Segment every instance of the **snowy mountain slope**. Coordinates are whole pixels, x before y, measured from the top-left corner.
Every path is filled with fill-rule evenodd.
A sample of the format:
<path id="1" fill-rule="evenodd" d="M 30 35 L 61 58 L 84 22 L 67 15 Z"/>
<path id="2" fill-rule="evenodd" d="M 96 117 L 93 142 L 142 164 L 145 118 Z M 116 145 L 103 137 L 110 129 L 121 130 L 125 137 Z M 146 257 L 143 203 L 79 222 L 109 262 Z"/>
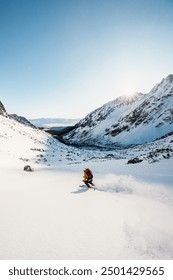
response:
<path id="1" fill-rule="evenodd" d="M 4 156 L 10 160 L 11 162 L 15 164 L 20 160 L 24 162 L 28 162 L 34 160 L 34 154 L 30 152 L 32 151 L 29 149 L 36 147 L 41 150 L 44 148 L 46 141 L 48 141 L 48 137 L 44 134 L 39 131 L 40 130 L 35 130 L 16 121 L 12 119 L 0 116 L 0 144 L 1 162 Z"/>
<path id="2" fill-rule="evenodd" d="M 76 128 L 62 138 L 68 143 L 79 145 L 86 145 L 107 146 L 102 144 L 104 138 L 107 131 L 109 124 L 113 123 L 123 115 L 125 115 L 130 112 L 133 105 L 136 101 L 143 98 L 143 94 L 139 93 L 135 93 L 133 97 L 120 97 L 113 101 L 109 102 L 101 107 L 97 109 L 89 114 L 74 127 Z"/>
<path id="3" fill-rule="evenodd" d="M 26 162 L 32 166 L 36 166 L 39 164 L 43 164 L 50 165 L 55 162 L 63 161 L 64 162 L 68 162 L 71 154 L 72 159 L 75 158 L 74 148 L 70 148 L 54 139 L 51 135 L 43 131 L 23 124 L 13 119 L 0 116 L 0 159 L 1 163 L 6 162 L 11 165 L 19 165 L 22 167 Z"/>
<path id="4" fill-rule="evenodd" d="M 10 166 L 20 166 L 21 169 L 26 163 L 30 164 L 36 168 L 42 166 L 53 166 L 65 164 L 81 163 L 83 161 L 87 161 L 93 158 L 103 158 L 105 153 L 101 151 L 92 150 L 88 150 L 78 149 L 64 144 L 60 142 L 54 138 L 49 134 L 42 130 L 27 126 L 13 119 L 4 116 L 0 116 L 0 163 L 6 165 L 10 164 Z"/>
<path id="5" fill-rule="evenodd" d="M 144 259 L 173 259 L 173 228 L 172 221 L 173 211 L 172 168 L 173 158 L 169 158 L 173 155 L 173 134 L 168 135 L 150 143 L 124 149 L 115 150 L 74 148 L 63 144 L 56 140 L 50 135 L 41 130 L 27 126 L 7 117 L 0 116 L 0 167 L 1 173 L 0 196 L 0 222 L 1 226 L 0 237 L 0 259 L 32 260 L 91 259 Z M 82 182 L 83 170 L 86 166 L 93 170 L 96 191 L 78 187 Z M 137 165 L 127 164 L 127 160 L 137 156 L 144 160 Z M 30 163 L 35 172 L 28 173 L 23 171 L 23 166 Z M 156 163 L 149 165 L 147 161 Z"/>
<path id="6" fill-rule="evenodd" d="M 151 91 L 151 92 L 145 95 L 140 94 L 136 94 L 132 100 L 129 100 L 121 97 L 113 101 L 106 104 L 88 115 L 76 125 L 74 130 L 63 136 L 64 141 L 77 145 L 93 145 L 106 147 L 111 146 L 111 147 L 141 144 L 153 141 L 158 138 L 168 133 L 173 131 L 173 75 L 169 75 L 168 77 L 162 80 L 160 84 L 156 85 Z"/>
<path id="7" fill-rule="evenodd" d="M 127 163 L 129 160 L 135 158 L 146 161 L 150 163 L 161 160 L 165 158 L 169 158 L 173 156 L 173 134 L 169 135 L 166 137 L 153 142 L 135 147 L 131 147 L 127 149 L 115 149 L 117 150 L 87 148 L 87 149 L 68 146 L 56 140 L 49 134 L 41 130 L 24 125 L 12 119 L 0 116 L 0 162 L 3 164 L 9 164 L 14 166 L 19 165 L 21 169 L 26 163 L 32 165 L 32 167 L 36 168 L 43 165 L 54 166 L 65 164 L 71 165 L 76 164 L 86 163 L 86 165 L 91 162 L 110 161 L 120 159 L 125 159 Z"/>

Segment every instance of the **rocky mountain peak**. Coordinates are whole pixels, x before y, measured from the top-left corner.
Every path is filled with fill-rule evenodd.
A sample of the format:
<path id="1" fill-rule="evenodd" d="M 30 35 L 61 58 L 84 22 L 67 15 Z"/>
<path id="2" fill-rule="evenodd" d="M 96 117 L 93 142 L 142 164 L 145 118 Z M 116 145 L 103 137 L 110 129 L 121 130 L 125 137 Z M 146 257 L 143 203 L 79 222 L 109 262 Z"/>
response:
<path id="1" fill-rule="evenodd" d="M 166 80 L 171 83 L 173 83 L 173 74 L 171 74 L 167 76 L 165 80 Z"/>
<path id="2" fill-rule="evenodd" d="M 154 86 L 154 87 L 150 92 L 151 94 L 155 94 L 157 92 L 159 95 L 161 92 L 161 95 L 167 94 L 170 89 L 173 89 L 173 75 L 171 74 L 166 77 L 167 78 L 162 79 L 162 81 Z"/>
<path id="3" fill-rule="evenodd" d="M 0 100 L 0 115 L 7 116 L 7 113 L 4 106 Z"/>

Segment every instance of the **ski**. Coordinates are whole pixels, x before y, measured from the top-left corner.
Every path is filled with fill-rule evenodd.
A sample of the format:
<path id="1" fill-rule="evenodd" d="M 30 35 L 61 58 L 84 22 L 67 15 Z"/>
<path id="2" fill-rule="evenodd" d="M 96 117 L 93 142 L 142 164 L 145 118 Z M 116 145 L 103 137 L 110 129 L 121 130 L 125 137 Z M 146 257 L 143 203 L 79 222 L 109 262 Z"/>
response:
<path id="1" fill-rule="evenodd" d="M 86 185 L 79 185 L 79 187 L 83 187 L 87 189 L 91 189 L 95 190 L 96 189 L 95 186 L 91 187 L 87 187 Z"/>

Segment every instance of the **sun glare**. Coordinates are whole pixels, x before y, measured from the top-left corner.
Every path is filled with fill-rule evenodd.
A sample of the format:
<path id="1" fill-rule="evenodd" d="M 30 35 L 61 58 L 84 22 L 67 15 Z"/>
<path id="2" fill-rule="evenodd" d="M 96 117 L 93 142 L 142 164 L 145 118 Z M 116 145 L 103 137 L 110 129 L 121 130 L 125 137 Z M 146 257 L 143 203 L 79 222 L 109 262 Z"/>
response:
<path id="1" fill-rule="evenodd" d="M 137 98 L 138 100 L 138 98 L 140 95 L 140 93 L 136 92 L 130 92 L 132 93 L 124 94 L 124 99 L 125 97 L 126 101 L 131 102 L 135 101 Z"/>
<path id="2" fill-rule="evenodd" d="M 130 92 L 126 92 L 124 95 L 127 97 L 133 97 L 136 93 L 137 92 L 128 91 Z"/>

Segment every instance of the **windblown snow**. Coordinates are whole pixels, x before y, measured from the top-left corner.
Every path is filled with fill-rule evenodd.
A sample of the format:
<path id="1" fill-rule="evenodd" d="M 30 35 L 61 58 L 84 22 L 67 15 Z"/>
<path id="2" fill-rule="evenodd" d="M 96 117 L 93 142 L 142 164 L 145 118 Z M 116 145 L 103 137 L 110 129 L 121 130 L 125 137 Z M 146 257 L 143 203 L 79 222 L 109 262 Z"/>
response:
<path id="1" fill-rule="evenodd" d="M 172 135 L 149 144 L 123 150 L 108 151 L 108 150 L 99 151 L 95 149 L 79 149 L 62 144 L 43 131 L 26 126 L 4 116 L 0 116 L 0 168 L 1 172 L 0 197 L 0 222 L 1 226 L 0 237 L 0 259 L 109 259 L 173 259 L 173 177 L 172 173 L 173 159 L 171 150 L 173 143 Z M 87 166 L 93 170 L 96 190 L 78 187 L 82 182 L 83 170 Z M 142 158 L 143 162 L 136 164 L 127 164 L 127 160 L 134 157 Z M 22 169 L 27 164 L 34 168 L 34 172 L 26 172 Z"/>

